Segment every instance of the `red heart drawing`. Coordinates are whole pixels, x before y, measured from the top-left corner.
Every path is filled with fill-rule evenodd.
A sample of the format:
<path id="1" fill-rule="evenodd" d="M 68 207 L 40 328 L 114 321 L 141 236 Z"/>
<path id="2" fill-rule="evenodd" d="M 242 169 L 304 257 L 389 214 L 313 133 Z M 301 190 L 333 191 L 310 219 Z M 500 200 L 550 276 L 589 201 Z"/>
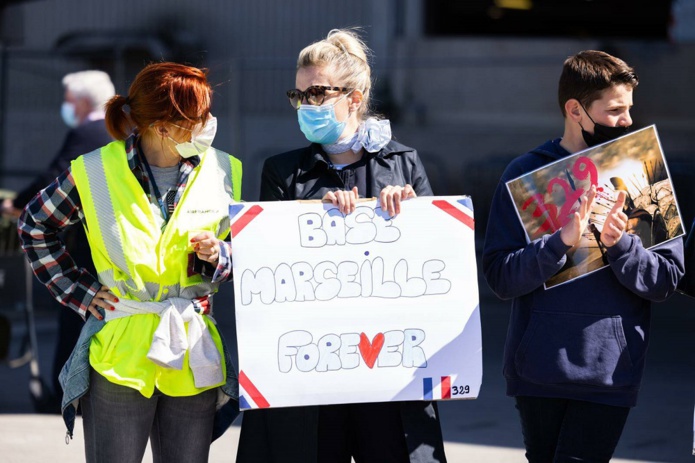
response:
<path id="1" fill-rule="evenodd" d="M 371 343 L 365 333 L 361 333 L 360 336 L 359 350 L 365 362 L 370 369 L 372 369 L 383 346 L 385 337 L 384 337 L 383 333 L 377 333 L 374 337 Z"/>

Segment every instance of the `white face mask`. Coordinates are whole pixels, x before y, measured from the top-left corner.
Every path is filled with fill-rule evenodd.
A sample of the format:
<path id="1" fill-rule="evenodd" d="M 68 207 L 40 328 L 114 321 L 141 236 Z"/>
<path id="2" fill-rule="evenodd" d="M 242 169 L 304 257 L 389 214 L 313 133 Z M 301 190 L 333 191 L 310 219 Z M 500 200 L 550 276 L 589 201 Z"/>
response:
<path id="1" fill-rule="evenodd" d="M 194 129 L 192 130 L 191 141 L 180 143 L 170 137 L 169 138 L 176 144 L 175 147 L 178 153 L 184 158 L 189 158 L 194 156 L 203 154 L 207 149 L 211 147 L 213 141 L 216 134 L 217 126 L 217 118 L 211 115 L 205 125 L 200 128 Z"/>

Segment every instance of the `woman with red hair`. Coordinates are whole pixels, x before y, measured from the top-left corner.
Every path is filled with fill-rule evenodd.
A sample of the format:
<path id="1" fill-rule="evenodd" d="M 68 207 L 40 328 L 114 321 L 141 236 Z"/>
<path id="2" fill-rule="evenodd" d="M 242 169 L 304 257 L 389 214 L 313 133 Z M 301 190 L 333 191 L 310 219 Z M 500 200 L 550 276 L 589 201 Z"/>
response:
<path id="1" fill-rule="evenodd" d="M 35 273 L 57 300 L 87 319 L 79 340 L 60 377 L 64 392 L 62 410 L 71 438 L 78 402 L 83 415 L 86 461 L 91 462 L 141 462 L 149 436 L 155 462 L 205 462 L 217 429 L 224 430 L 236 414 L 237 386 L 235 372 L 212 317 L 212 298 L 220 283 L 231 279 L 231 245 L 225 240 L 229 234 L 228 205 L 240 195 L 241 165 L 234 157 L 210 147 L 216 131 L 216 120 L 210 113 L 212 91 L 204 70 L 173 63 L 148 64 L 134 79 L 127 96 L 116 95 L 106 105 L 106 126 L 116 141 L 82 156 L 26 206 L 18 225 L 22 244 Z M 97 276 L 77 267 L 60 240 L 60 231 L 80 223 L 85 227 Z"/>

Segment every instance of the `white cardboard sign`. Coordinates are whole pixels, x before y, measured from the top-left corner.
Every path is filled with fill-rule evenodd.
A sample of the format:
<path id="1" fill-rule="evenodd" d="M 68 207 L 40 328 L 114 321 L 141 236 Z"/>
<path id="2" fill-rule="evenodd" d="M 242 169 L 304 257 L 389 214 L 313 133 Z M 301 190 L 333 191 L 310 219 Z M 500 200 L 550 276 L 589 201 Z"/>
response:
<path id="1" fill-rule="evenodd" d="M 346 403 L 416 400 L 473 399 L 478 395 L 482 378 L 482 354 L 472 206 L 469 196 L 450 197 L 423 197 L 402 202 L 400 215 L 390 219 L 374 200 L 360 202 L 355 212 L 344 217 L 332 204 L 296 201 L 233 204 L 230 209 L 241 403 L 241 409 Z"/>

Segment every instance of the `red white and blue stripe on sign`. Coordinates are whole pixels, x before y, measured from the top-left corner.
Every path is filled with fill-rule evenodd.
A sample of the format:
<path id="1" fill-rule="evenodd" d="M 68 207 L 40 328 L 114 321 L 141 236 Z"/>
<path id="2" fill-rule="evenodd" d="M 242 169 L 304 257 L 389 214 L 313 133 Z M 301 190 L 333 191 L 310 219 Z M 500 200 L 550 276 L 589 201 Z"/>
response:
<path id="1" fill-rule="evenodd" d="M 263 395 L 256 387 L 247 376 L 244 371 L 240 371 L 239 376 L 240 395 L 239 396 L 239 406 L 241 410 L 259 408 L 266 408 L 270 407 L 270 404 Z"/>
<path id="2" fill-rule="evenodd" d="M 236 236 L 255 218 L 264 210 L 260 205 L 254 205 L 249 208 L 242 204 L 234 204 L 229 206 L 229 215 L 231 223 L 231 233 L 232 237 Z"/>
<path id="3" fill-rule="evenodd" d="M 451 201 L 441 199 L 433 200 L 432 204 L 448 214 L 455 219 L 459 221 L 473 230 L 474 228 L 473 207 L 471 198 L 466 196 L 459 200 Z"/>

